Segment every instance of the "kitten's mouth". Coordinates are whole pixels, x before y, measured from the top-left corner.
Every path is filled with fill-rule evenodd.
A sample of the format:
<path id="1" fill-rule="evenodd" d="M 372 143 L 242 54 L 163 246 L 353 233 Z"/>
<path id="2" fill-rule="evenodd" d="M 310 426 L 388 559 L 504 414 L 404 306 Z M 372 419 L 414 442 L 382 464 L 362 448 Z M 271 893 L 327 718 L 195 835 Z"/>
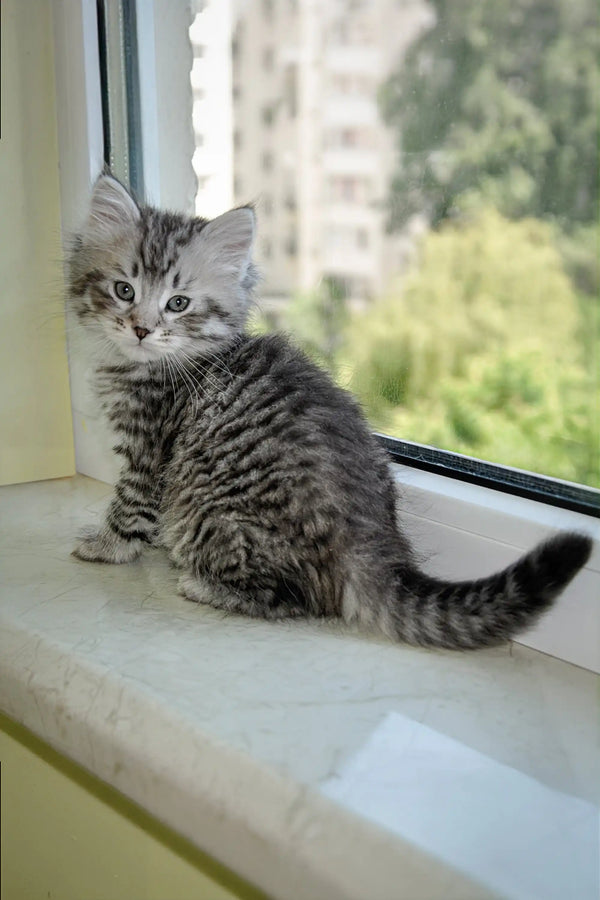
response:
<path id="1" fill-rule="evenodd" d="M 119 345 L 122 352 L 131 360 L 139 362 L 147 362 L 160 359 L 163 355 L 155 345 L 148 344 L 144 341 L 139 341 Z"/>

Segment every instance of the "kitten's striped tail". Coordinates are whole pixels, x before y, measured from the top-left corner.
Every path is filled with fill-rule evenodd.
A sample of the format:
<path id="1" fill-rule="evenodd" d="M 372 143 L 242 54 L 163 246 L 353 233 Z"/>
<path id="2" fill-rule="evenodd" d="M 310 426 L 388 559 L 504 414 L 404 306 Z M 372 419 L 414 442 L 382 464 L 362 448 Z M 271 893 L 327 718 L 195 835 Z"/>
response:
<path id="1" fill-rule="evenodd" d="M 472 649 L 504 643 L 536 621 L 588 560 L 592 546 L 590 538 L 578 534 L 564 533 L 550 539 L 501 572 L 484 579 L 452 583 L 435 579 L 415 570 L 398 570 L 399 582 L 398 599 L 389 612 L 399 640 L 412 644 L 457 649 Z"/>

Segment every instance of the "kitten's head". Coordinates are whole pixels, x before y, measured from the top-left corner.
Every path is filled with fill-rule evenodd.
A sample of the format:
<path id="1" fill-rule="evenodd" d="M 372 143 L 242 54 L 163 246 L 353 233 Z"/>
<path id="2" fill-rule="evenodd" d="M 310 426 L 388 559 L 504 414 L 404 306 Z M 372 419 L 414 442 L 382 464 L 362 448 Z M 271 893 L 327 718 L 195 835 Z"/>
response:
<path id="1" fill-rule="evenodd" d="M 251 255 L 255 226 L 254 211 L 249 207 L 234 209 L 210 221 L 138 206 L 123 186 L 111 176 L 102 175 L 94 186 L 87 222 L 74 244 L 70 260 L 70 294 L 80 320 L 110 341 L 124 359 L 142 363 L 174 355 L 183 358 L 213 352 L 241 331 L 245 322 L 256 275 Z"/>

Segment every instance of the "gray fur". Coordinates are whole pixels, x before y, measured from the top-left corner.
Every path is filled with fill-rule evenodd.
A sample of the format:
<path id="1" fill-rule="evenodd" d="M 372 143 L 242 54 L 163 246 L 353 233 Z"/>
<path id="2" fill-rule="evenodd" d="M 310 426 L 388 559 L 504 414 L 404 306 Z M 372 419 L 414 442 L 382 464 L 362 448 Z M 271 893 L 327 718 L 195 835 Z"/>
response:
<path id="1" fill-rule="evenodd" d="M 339 617 L 414 644 L 470 649 L 503 642 L 534 621 L 582 566 L 590 553 L 589 538 L 561 534 L 503 572 L 482 580 L 450 584 L 426 576 L 418 568 L 397 520 L 394 485 L 385 454 L 373 437 L 356 402 L 282 336 L 248 337 L 243 331 L 256 274 L 250 257 L 255 223 L 251 208 L 236 209 L 211 222 L 137 206 L 117 181 L 103 175 L 95 186 L 89 217 L 71 255 L 71 299 L 83 325 L 104 337 L 111 355 L 98 366 L 98 392 L 116 434 L 124 464 L 102 531 L 79 542 L 74 554 L 88 561 L 127 562 L 137 557 L 145 544 L 162 543 L 181 572 L 180 589 L 185 596 L 234 612 L 271 619 L 298 616 Z M 172 313 L 165 306 L 174 295 L 191 300 L 185 311 Z M 115 283 L 126 282 L 136 293 L 133 301 L 118 299 Z"/>

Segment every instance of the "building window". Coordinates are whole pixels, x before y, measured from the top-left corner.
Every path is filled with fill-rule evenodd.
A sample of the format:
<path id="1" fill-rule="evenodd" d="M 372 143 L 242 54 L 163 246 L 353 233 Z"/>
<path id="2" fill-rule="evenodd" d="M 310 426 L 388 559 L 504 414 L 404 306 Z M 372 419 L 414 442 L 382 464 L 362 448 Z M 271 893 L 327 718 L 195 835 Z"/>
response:
<path id="1" fill-rule="evenodd" d="M 263 69 L 269 72 L 273 70 L 274 64 L 274 50 L 272 46 L 268 46 L 263 49 L 262 60 Z"/>
<path id="2" fill-rule="evenodd" d="M 263 124 L 267 127 L 272 126 L 275 116 L 275 110 L 273 104 L 264 105 L 261 111 L 261 117 Z"/>
<path id="3" fill-rule="evenodd" d="M 369 234 L 367 230 L 363 228 L 356 229 L 356 244 L 358 249 L 364 250 L 368 249 L 369 245 Z"/>
<path id="4" fill-rule="evenodd" d="M 357 176 L 331 176 L 329 180 L 329 187 L 328 194 L 329 198 L 332 202 L 343 203 L 353 203 L 365 204 L 369 202 L 370 198 L 370 183 L 368 179 Z"/>
<path id="5" fill-rule="evenodd" d="M 297 114 L 297 70 L 296 66 L 291 64 L 286 67 L 284 78 L 284 92 L 286 108 L 290 118 L 295 118 Z"/>

